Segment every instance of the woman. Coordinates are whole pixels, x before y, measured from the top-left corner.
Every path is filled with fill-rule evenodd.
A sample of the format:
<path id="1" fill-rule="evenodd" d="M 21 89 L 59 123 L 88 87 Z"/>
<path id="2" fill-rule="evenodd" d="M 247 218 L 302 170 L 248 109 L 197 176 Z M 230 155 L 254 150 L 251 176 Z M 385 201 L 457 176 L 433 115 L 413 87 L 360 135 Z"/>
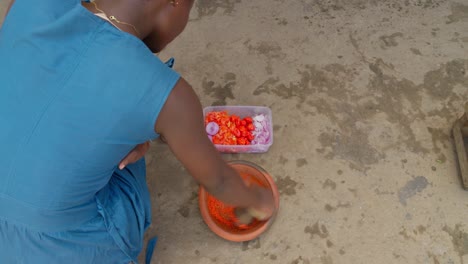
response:
<path id="1" fill-rule="evenodd" d="M 127 263 L 135 261 L 142 248 L 143 233 L 150 223 L 150 200 L 145 178 L 145 164 L 143 156 L 149 147 L 149 141 L 163 135 L 173 152 L 193 177 L 211 193 L 226 203 L 246 208 L 259 218 L 270 217 L 274 206 L 272 195 L 266 190 L 246 187 L 237 173 L 224 162 L 204 133 L 202 110 L 198 98 L 188 83 L 152 54 L 160 51 L 183 31 L 187 23 L 193 0 L 100 0 L 90 3 L 82 3 L 78 0 L 45 0 L 33 3 L 26 0 L 15 0 L 0 32 L 0 121 L 2 127 L 0 131 L 0 205 L 0 263 Z"/>

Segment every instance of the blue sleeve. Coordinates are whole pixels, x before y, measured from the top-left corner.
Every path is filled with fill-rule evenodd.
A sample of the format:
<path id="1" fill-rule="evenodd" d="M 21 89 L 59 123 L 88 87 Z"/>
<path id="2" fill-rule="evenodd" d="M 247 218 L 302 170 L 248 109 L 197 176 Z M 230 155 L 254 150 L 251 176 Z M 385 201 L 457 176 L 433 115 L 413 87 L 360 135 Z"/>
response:
<path id="1" fill-rule="evenodd" d="M 150 131 L 147 132 L 150 139 L 153 139 L 159 136 L 159 135 L 155 133 L 154 128 L 155 124 L 160 113 L 169 95 L 176 84 L 179 80 L 180 76 L 177 72 L 172 69 L 168 65 L 161 62 L 161 64 L 157 71 L 153 77 L 152 84 L 148 89 L 146 93 L 145 99 L 141 104 L 142 109 L 152 109 L 152 111 L 145 113 L 149 115 L 143 119 L 150 122 L 146 125 Z"/>

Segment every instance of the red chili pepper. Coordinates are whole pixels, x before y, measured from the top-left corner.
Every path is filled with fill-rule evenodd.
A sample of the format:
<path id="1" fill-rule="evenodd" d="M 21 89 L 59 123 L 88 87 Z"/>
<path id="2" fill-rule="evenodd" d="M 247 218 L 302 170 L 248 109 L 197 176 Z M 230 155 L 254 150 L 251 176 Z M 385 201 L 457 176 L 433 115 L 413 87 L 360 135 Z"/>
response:
<path id="1" fill-rule="evenodd" d="M 207 113 L 204 120 L 206 125 L 210 122 L 216 122 L 220 127 L 218 132 L 213 138 L 213 144 L 234 145 L 249 145 L 254 138 L 251 131 L 255 130 L 255 126 L 253 125 L 253 121 L 251 117 L 246 117 L 242 119 L 236 115 L 230 115 L 225 111 L 217 111 L 208 113 Z"/>

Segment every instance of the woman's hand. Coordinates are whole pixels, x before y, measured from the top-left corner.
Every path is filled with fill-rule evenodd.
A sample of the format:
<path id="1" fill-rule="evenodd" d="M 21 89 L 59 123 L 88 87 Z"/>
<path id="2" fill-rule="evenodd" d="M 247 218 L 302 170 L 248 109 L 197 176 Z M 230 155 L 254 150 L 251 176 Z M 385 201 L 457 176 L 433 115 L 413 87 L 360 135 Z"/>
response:
<path id="1" fill-rule="evenodd" d="M 266 220 L 274 214 L 276 209 L 275 205 L 275 201 L 272 192 L 268 189 L 258 186 L 254 186 L 249 188 L 255 193 L 255 197 L 257 197 L 257 203 L 252 206 L 247 208 L 247 212 L 253 217 L 259 220 Z"/>
<path id="2" fill-rule="evenodd" d="M 124 159 L 119 163 L 119 169 L 121 170 L 125 168 L 128 164 L 130 164 L 134 163 L 143 157 L 149 149 L 150 147 L 150 140 L 146 142 L 138 145 L 128 153 Z"/>
<path id="3" fill-rule="evenodd" d="M 276 209 L 275 204 L 274 198 L 272 194 L 268 189 L 257 186 L 249 186 L 250 191 L 254 194 L 252 196 L 257 198 L 257 202 L 253 205 L 249 207 L 245 208 L 239 207 L 235 208 L 234 212 L 237 218 L 237 223 L 239 226 L 246 225 L 250 224 L 254 218 L 261 221 L 265 221 L 269 219 L 274 214 Z"/>

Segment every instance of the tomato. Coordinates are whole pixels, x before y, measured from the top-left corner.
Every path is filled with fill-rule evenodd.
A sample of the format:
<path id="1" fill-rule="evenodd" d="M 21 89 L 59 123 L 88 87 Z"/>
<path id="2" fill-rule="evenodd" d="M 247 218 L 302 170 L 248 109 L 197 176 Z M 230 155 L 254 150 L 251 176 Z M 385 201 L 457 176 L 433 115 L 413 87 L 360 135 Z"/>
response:
<path id="1" fill-rule="evenodd" d="M 248 131 L 252 131 L 255 130 L 255 126 L 251 123 L 247 125 L 247 129 Z"/>
<path id="2" fill-rule="evenodd" d="M 247 124 L 249 124 L 253 123 L 253 121 L 251 117 L 245 117 L 244 120 L 245 120 Z"/>
<path id="3" fill-rule="evenodd" d="M 220 128 L 218 134 L 223 135 L 229 132 L 229 129 L 225 126 L 220 126 Z"/>
<path id="4" fill-rule="evenodd" d="M 221 144 L 222 142 L 222 140 L 216 137 L 213 137 L 212 143 L 213 142 L 215 144 Z"/>
<path id="5" fill-rule="evenodd" d="M 246 126 L 247 124 L 248 123 L 244 120 L 242 120 L 241 123 L 242 126 Z"/>

